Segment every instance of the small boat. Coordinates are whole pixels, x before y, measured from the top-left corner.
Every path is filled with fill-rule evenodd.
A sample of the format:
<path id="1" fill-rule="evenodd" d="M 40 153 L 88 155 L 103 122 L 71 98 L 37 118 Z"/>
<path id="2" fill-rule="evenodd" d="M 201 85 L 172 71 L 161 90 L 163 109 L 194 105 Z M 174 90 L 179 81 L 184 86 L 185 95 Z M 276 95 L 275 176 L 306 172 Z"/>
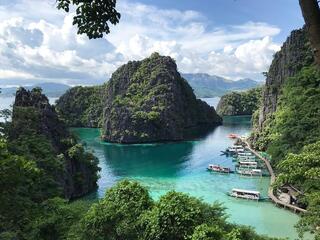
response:
<path id="1" fill-rule="evenodd" d="M 242 161 L 243 160 L 250 160 L 255 161 L 256 157 L 254 156 L 246 156 L 238 155 L 238 159 Z"/>
<path id="2" fill-rule="evenodd" d="M 222 167 L 218 165 L 212 165 L 212 164 L 207 168 L 210 172 L 211 171 L 222 173 L 232 173 L 235 172 L 230 169 L 231 168 L 226 167 Z"/>
<path id="3" fill-rule="evenodd" d="M 262 172 L 261 169 L 257 169 L 243 168 L 238 167 L 236 170 L 238 174 L 250 176 L 262 176 Z"/>
<path id="4" fill-rule="evenodd" d="M 239 161 L 239 167 L 257 168 L 258 167 L 258 163 L 254 161 Z"/>
<path id="5" fill-rule="evenodd" d="M 226 151 L 228 152 L 235 153 L 243 153 L 245 149 L 244 150 L 243 146 L 239 145 L 233 145 L 232 147 L 228 147 Z"/>
<path id="6" fill-rule="evenodd" d="M 242 152 L 237 155 L 241 156 L 253 156 L 255 155 L 251 152 Z"/>
<path id="7" fill-rule="evenodd" d="M 257 201 L 261 200 L 261 195 L 259 191 L 253 191 L 249 190 L 239 189 L 233 188 L 229 194 L 229 195 L 236 198 L 241 198 L 251 200 L 257 200 Z"/>
<path id="8" fill-rule="evenodd" d="M 232 133 L 228 135 L 228 138 L 235 139 L 239 137 L 237 136 L 239 135 L 235 134 Z"/>

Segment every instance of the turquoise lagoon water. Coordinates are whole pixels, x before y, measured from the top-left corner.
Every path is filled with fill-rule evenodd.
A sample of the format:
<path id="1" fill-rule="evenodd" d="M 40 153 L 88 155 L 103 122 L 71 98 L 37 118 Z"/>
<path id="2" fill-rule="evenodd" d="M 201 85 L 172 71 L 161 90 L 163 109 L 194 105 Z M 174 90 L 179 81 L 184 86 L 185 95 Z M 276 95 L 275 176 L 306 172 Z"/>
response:
<path id="1" fill-rule="evenodd" d="M 226 175 L 211 173 L 206 171 L 207 164 L 214 163 L 234 167 L 231 159 L 221 155 L 221 151 L 233 142 L 225 136 L 230 133 L 249 134 L 251 127 L 247 117 L 231 117 L 224 120 L 224 125 L 218 127 L 204 138 L 197 141 L 193 141 L 177 143 L 137 145 L 128 145 L 110 144 L 99 141 L 99 129 L 72 129 L 87 146 L 99 159 L 99 164 L 101 168 L 98 190 L 89 197 L 98 198 L 103 197 L 106 190 L 120 180 L 125 178 L 136 180 L 148 188 L 155 199 L 170 190 L 175 190 L 187 193 L 200 198 L 207 202 L 220 201 L 226 206 L 229 217 L 229 221 L 254 227 L 259 233 L 277 237 L 287 237 L 291 239 L 298 238 L 293 225 L 299 220 L 298 216 L 288 211 L 276 207 L 270 202 L 257 202 L 235 199 L 225 195 L 229 190 L 236 187 L 255 190 L 259 190 L 266 197 L 269 178 L 258 178 L 242 177 L 233 174 Z M 4 98 L 0 96 L 0 109 L 9 108 L 14 101 L 14 97 Z M 219 97 L 210 99 L 203 99 L 211 105 L 216 107 Z M 50 99 L 51 104 L 57 99 Z"/>
<path id="2" fill-rule="evenodd" d="M 279 208 L 268 202 L 258 202 L 234 199 L 225 194 L 233 188 L 240 188 L 260 191 L 266 197 L 269 181 L 269 177 L 244 177 L 234 174 L 226 175 L 207 172 L 206 167 L 211 163 L 220 164 L 224 166 L 234 167 L 232 159 L 220 154 L 228 146 L 232 144 L 232 140 L 226 137 L 229 133 L 248 134 L 251 128 L 247 117 L 235 119 L 226 119 L 225 124 L 218 127 L 205 137 L 196 141 L 189 141 L 177 143 L 155 144 L 125 145 L 105 143 L 99 140 L 99 129 L 72 129 L 87 146 L 99 159 L 99 164 L 102 169 L 100 173 L 101 177 L 98 183 L 99 189 L 90 197 L 99 198 L 104 196 L 106 190 L 120 180 L 125 178 L 138 181 L 149 189 L 152 196 L 156 199 L 170 190 L 174 190 L 184 192 L 200 198 L 209 203 L 216 201 L 222 202 L 227 209 L 230 222 L 247 225 L 254 227 L 258 233 L 276 237 L 287 237 L 291 239 L 297 238 L 294 226 L 300 217 L 290 212 Z"/>

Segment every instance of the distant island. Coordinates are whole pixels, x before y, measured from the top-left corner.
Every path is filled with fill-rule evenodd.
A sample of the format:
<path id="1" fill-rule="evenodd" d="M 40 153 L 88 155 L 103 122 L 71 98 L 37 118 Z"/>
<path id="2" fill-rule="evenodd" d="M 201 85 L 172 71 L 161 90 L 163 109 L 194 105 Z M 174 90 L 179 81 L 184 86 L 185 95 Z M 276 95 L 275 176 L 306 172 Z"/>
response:
<path id="1" fill-rule="evenodd" d="M 263 84 L 248 78 L 237 80 L 230 80 L 219 76 L 206 74 L 207 73 L 197 73 L 195 74 L 182 74 L 182 77 L 185 78 L 194 90 L 195 95 L 199 98 L 220 97 L 227 93 L 234 91 L 242 91 L 257 87 Z"/>
<path id="2" fill-rule="evenodd" d="M 252 89 L 242 92 L 235 92 L 227 93 L 226 95 L 222 96 L 219 102 L 217 107 L 217 111 L 220 116 L 232 116 L 247 115 L 251 115 L 256 111 L 257 111 L 261 103 L 262 97 L 262 89 L 263 88 L 260 87 Z"/>
<path id="3" fill-rule="evenodd" d="M 199 73 L 193 74 L 180 74 L 190 85 L 192 87 L 197 98 L 205 98 L 220 97 L 225 94 L 229 92 L 236 91 L 242 91 L 257 87 L 257 86 L 261 85 L 260 83 L 251 79 L 231 80 L 218 76 L 214 75 L 210 75 L 205 73 Z M 66 84 L 48 82 L 26 86 L 21 86 L 28 90 L 31 90 L 36 87 L 40 87 L 45 95 L 50 98 L 57 98 L 61 96 L 68 90 L 73 87 Z M 10 97 L 14 96 L 18 88 L 18 87 L 1 88 L 1 92 L 0 97 Z"/>
<path id="4" fill-rule="evenodd" d="M 27 90 L 31 90 L 37 87 L 41 88 L 43 93 L 44 94 L 48 97 L 52 98 L 56 98 L 59 97 L 64 94 L 67 90 L 71 88 L 71 86 L 65 84 L 49 82 L 45 82 L 47 83 L 42 83 L 36 84 L 29 86 L 22 86 Z M 11 97 L 15 95 L 19 87 L 9 87 L 7 88 L 1 88 L 1 91 L 0 98 L 1 96 L 6 97 Z"/>

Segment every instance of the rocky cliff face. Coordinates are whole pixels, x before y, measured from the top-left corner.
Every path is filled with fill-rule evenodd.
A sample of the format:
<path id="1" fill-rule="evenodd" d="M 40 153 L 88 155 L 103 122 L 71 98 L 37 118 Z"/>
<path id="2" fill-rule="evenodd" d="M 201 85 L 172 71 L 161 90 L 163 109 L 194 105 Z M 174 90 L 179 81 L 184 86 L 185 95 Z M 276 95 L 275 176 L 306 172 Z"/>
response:
<path id="1" fill-rule="evenodd" d="M 82 196 L 91 191 L 96 187 L 97 175 L 98 168 L 96 159 L 92 154 L 86 153 L 81 145 L 76 144 L 76 140 L 72 137 L 62 122 L 58 118 L 54 107 L 50 105 L 46 96 L 41 93 L 41 89 L 34 89 L 31 91 L 21 88 L 17 91 L 15 102 L 13 107 L 12 126 L 10 127 L 9 140 L 11 147 L 17 154 L 24 155 L 31 159 L 35 160 L 40 168 L 44 170 L 48 177 L 52 177 L 55 185 L 62 189 L 62 194 L 68 199 Z M 40 148 L 38 152 L 37 148 Z"/>
<path id="2" fill-rule="evenodd" d="M 176 141 L 186 139 L 196 135 L 202 129 L 206 129 L 221 124 L 221 119 L 216 113 L 214 109 L 200 100 L 197 100 L 192 89 L 186 81 L 182 78 L 177 70 L 176 62 L 169 57 L 164 57 L 154 52 L 152 56 L 142 61 L 134 61 L 120 67 L 113 75 L 107 86 L 105 107 L 104 112 L 104 118 L 103 139 L 110 142 L 129 143 L 154 142 L 165 141 Z"/>
<path id="3" fill-rule="evenodd" d="M 288 77 L 292 77 L 300 71 L 303 66 L 309 65 L 313 62 L 313 58 L 311 49 L 307 39 L 307 34 L 305 29 L 301 29 L 292 31 L 290 35 L 284 43 L 280 51 L 275 54 L 274 58 L 267 74 L 266 83 L 263 93 L 263 98 L 262 107 L 259 116 L 258 124 L 257 127 L 260 132 L 263 128 L 265 122 L 270 115 L 276 111 L 277 107 L 278 100 L 281 93 L 281 87 Z"/>

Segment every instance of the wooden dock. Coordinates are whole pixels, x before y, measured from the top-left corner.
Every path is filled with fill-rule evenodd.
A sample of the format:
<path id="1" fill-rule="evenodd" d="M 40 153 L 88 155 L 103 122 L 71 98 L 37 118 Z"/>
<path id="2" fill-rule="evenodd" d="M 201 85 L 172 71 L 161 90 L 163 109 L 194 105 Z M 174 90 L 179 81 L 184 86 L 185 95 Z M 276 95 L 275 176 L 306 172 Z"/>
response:
<path id="1" fill-rule="evenodd" d="M 270 174 L 270 184 L 268 192 L 268 195 L 273 202 L 278 206 L 284 207 L 285 209 L 289 209 L 295 212 L 296 213 L 304 213 L 307 211 L 304 209 L 300 208 L 296 206 L 282 201 L 275 196 L 274 193 L 273 185 L 276 179 L 276 177 L 272 167 L 269 161 L 269 160 L 262 156 L 261 155 L 261 154 L 251 148 L 249 143 L 247 141 L 240 138 L 237 138 L 241 141 L 246 144 L 246 148 L 252 152 L 255 156 L 264 161 L 265 165 L 266 165 L 268 170 Z"/>

